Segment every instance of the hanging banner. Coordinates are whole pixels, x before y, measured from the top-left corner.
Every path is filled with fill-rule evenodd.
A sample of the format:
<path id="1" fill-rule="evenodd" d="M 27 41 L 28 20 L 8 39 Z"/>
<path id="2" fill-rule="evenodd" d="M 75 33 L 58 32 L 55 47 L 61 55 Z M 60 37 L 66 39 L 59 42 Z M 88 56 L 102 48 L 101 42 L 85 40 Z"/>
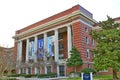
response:
<path id="1" fill-rule="evenodd" d="M 50 36 L 48 37 L 47 38 L 47 45 L 48 57 L 50 57 L 54 56 L 54 40 L 55 42 L 54 36 Z"/>
<path id="2" fill-rule="evenodd" d="M 30 41 L 29 44 L 29 59 L 32 60 L 34 59 L 34 41 Z"/>
<path id="3" fill-rule="evenodd" d="M 38 43 L 37 48 L 37 58 L 39 59 L 44 57 L 44 40 L 45 39 L 41 38 L 37 40 L 39 41 L 38 42 L 37 45 Z"/>

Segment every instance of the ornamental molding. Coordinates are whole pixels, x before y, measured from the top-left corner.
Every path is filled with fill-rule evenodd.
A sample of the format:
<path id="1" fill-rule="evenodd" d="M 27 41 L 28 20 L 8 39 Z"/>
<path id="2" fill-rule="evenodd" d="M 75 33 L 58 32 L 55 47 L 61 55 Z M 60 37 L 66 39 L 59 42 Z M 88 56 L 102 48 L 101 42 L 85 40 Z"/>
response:
<path id="1" fill-rule="evenodd" d="M 70 21 L 75 18 L 80 16 L 80 15 L 86 18 L 93 23 L 97 23 L 96 22 L 94 19 L 90 18 L 81 12 L 79 11 L 81 10 L 76 10 L 78 11 L 75 11 L 70 14 L 64 16 L 50 21 L 41 25 L 37 26 L 34 28 L 29 29 L 25 31 L 15 35 L 15 36 L 12 37 L 16 40 L 20 40 L 18 39 L 21 38 L 25 36 L 29 35 L 33 33 L 34 35 L 34 33 L 44 29 L 47 28 L 51 27 L 52 26 L 53 26 L 64 23 L 65 22 Z M 74 19 L 73 21 L 70 23 L 73 23 Z"/>

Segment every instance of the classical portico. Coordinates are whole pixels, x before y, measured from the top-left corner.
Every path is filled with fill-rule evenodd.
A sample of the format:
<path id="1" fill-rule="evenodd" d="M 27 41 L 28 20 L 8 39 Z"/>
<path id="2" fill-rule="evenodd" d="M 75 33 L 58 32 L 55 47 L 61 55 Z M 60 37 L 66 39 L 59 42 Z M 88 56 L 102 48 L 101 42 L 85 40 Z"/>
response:
<path id="1" fill-rule="evenodd" d="M 44 44 L 44 49 L 46 52 L 48 47 L 47 43 L 48 45 L 48 40 L 47 38 L 51 36 L 53 36 L 54 40 L 53 38 L 54 44 L 54 53 L 52 57 L 52 60 L 51 61 L 56 63 L 57 70 L 56 70 L 58 74 L 58 76 L 60 75 L 59 72 L 59 66 L 64 65 L 62 66 L 66 66 L 65 62 L 66 64 L 65 59 L 68 59 L 66 58 L 70 57 L 70 51 L 72 47 L 72 37 L 71 33 L 72 29 L 71 31 L 72 26 L 70 25 L 66 26 L 63 26 L 65 27 L 59 28 L 59 27 L 54 29 L 43 32 L 40 32 L 43 34 L 39 34 L 39 33 L 32 36 L 27 37 L 23 39 L 21 39 L 17 41 L 18 47 L 17 60 L 21 63 L 22 63 L 22 64 L 17 64 L 20 66 L 22 66 L 23 63 L 24 63 L 24 65 L 29 65 L 26 67 L 22 67 L 19 68 L 19 72 L 17 73 L 21 73 L 32 74 L 32 69 L 35 75 L 36 73 L 37 75 L 39 68 L 38 70 L 38 66 L 31 66 L 30 64 L 34 65 L 40 62 L 38 60 L 37 58 L 37 55 L 36 55 L 38 48 L 38 40 L 42 38 L 43 38 Z M 49 61 L 51 57 L 46 57 L 46 53 L 44 52 L 43 62 L 41 63 L 46 62 L 45 66 L 44 67 L 45 71 L 43 71 L 45 73 L 47 73 L 47 64 L 51 66 L 52 69 L 54 65 L 50 64 Z M 34 51 L 33 55 L 34 53 L 33 58 L 33 63 L 32 60 L 28 59 L 30 58 L 29 52 L 30 54 L 30 44 L 33 40 L 34 44 L 33 42 L 33 51 Z M 67 49 L 66 53 L 65 51 L 64 54 L 60 52 L 63 52 L 62 49 L 62 48 L 64 49 L 65 48 Z M 65 43 L 61 44 L 62 42 L 62 40 L 68 43 L 63 44 Z M 23 52 L 26 57 L 24 57 L 26 59 L 23 59 L 23 54 Z M 67 37 L 65 40 L 63 37 L 63 36 Z M 31 69 L 31 71 L 27 71 L 30 69 Z M 63 56 L 62 57 L 62 58 L 59 57 Z M 53 71 L 53 69 L 50 70 Z M 27 49 L 22 49 L 25 48 Z M 39 67 L 41 66 L 40 64 Z M 42 70 L 41 72 L 42 74 Z"/>

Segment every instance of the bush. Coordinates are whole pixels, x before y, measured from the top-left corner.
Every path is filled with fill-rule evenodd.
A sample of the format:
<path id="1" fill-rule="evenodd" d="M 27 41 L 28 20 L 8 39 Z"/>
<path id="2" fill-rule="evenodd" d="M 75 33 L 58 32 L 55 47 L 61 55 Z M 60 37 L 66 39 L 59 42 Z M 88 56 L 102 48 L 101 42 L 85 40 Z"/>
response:
<path id="1" fill-rule="evenodd" d="M 38 78 L 47 78 L 52 77 L 56 77 L 58 75 L 55 73 L 50 73 L 46 74 L 38 74 Z"/>
<path id="2" fill-rule="evenodd" d="M 0 79 L 1 80 L 16 80 L 16 78 L 2 78 L 4 79 Z"/>
<path id="3" fill-rule="evenodd" d="M 97 72 L 93 69 L 89 68 L 85 68 L 80 72 L 84 72 L 85 74 L 89 74 L 91 72 L 94 74 Z"/>
<path id="4" fill-rule="evenodd" d="M 17 77 L 22 76 L 26 78 L 36 77 L 41 78 L 45 78 L 56 77 L 58 75 L 55 73 L 49 73 L 47 74 L 15 74 L 5 75 L 8 77 Z"/>
<path id="5" fill-rule="evenodd" d="M 21 75 L 19 74 L 9 74 L 5 76 L 9 77 L 19 77 Z"/>

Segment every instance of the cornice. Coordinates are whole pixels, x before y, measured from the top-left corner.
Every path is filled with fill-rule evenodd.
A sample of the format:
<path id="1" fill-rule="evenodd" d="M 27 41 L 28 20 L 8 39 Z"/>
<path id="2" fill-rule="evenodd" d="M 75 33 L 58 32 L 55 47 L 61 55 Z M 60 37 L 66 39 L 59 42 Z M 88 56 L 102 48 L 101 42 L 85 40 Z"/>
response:
<path id="1" fill-rule="evenodd" d="M 93 19 L 88 17 L 82 13 L 81 14 L 80 10 L 79 10 L 72 12 L 72 13 L 67 15 L 53 20 L 41 25 L 37 26 L 34 28 L 28 30 L 15 35 L 15 36 L 12 37 L 16 40 L 21 37 L 28 35 L 32 33 L 34 33 L 40 30 L 51 27 L 52 26 L 53 26 L 63 23 L 63 22 L 72 21 L 72 19 L 73 19 L 77 16 L 81 16 L 79 15 L 83 16 L 89 20 L 94 23 L 95 23 L 97 22 Z"/>

